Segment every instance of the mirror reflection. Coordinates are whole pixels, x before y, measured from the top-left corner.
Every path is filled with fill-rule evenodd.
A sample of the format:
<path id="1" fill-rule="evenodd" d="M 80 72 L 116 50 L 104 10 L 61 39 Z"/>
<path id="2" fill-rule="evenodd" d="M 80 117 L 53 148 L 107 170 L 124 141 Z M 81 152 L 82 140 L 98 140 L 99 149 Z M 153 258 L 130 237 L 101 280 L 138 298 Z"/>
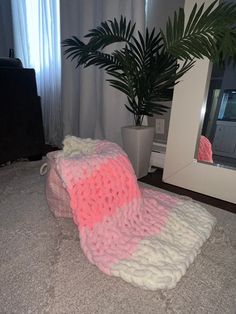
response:
<path id="1" fill-rule="evenodd" d="M 202 122 L 202 129 L 200 137 L 197 141 L 196 157 L 199 162 L 205 162 L 210 163 L 213 165 L 236 169 L 236 68 L 231 64 L 224 67 L 225 68 L 213 65 L 209 88 L 206 106 L 205 116 Z M 225 2 L 228 0 L 220 0 L 220 2 Z M 236 0 L 232 0 L 229 2 L 236 2 Z"/>
<path id="2" fill-rule="evenodd" d="M 214 65 L 212 71 L 205 113 L 201 135 L 198 141 L 197 160 L 201 162 L 207 162 L 215 165 L 236 168 L 236 69 L 233 65 L 229 65 L 224 68 L 220 68 Z"/>

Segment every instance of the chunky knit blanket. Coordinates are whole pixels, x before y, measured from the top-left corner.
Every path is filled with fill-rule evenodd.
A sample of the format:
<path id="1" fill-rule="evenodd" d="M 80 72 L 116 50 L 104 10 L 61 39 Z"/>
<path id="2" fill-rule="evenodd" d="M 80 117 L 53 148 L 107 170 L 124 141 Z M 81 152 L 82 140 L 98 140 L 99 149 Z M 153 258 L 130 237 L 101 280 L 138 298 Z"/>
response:
<path id="1" fill-rule="evenodd" d="M 197 160 L 199 161 L 203 161 L 211 163 L 213 163 L 212 154 L 212 146 L 210 141 L 206 137 L 201 135 L 200 140 L 198 151 L 198 155 Z"/>
<path id="2" fill-rule="evenodd" d="M 139 188 L 133 169 L 124 151 L 116 144 L 105 141 L 82 140 L 70 136 L 64 143 L 64 152 L 57 160 L 57 169 L 70 196 L 70 203 L 74 220 L 79 229 L 81 246 L 89 261 L 94 264 L 104 273 L 120 277 L 133 285 L 152 290 L 168 288 L 173 288 L 185 273 L 187 268 L 193 261 L 205 240 L 210 236 L 215 220 L 204 208 L 190 200 L 184 200 L 155 190 L 144 188 Z"/>

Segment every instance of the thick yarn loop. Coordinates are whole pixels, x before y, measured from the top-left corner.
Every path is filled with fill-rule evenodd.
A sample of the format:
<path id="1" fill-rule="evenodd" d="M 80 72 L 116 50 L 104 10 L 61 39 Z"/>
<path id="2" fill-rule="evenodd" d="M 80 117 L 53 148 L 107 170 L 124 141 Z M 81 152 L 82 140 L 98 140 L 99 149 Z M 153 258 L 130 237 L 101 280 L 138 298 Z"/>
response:
<path id="1" fill-rule="evenodd" d="M 201 135 L 199 144 L 197 160 L 206 162 L 213 163 L 212 154 L 212 146 L 210 141 L 206 137 Z"/>
<path id="2" fill-rule="evenodd" d="M 91 263 L 95 264 L 99 269 L 107 274 L 117 276 L 136 286 L 152 290 L 168 288 L 173 288 L 185 273 L 188 267 L 193 261 L 206 239 L 210 236 L 215 220 L 203 207 L 190 200 L 186 200 L 150 189 L 140 189 L 132 167 L 125 153 L 118 145 L 105 141 L 99 141 L 85 140 L 67 137 L 64 143 L 66 154 L 60 154 L 57 159 L 56 166 L 59 174 L 69 195 L 73 218 L 78 227 L 81 246 L 85 254 Z"/>

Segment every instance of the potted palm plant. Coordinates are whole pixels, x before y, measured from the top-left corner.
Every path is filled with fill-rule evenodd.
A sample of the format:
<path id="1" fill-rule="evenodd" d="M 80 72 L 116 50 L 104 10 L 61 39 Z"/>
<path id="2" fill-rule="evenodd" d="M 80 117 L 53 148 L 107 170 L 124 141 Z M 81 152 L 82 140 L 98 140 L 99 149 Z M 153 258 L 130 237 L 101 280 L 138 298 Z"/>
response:
<path id="1" fill-rule="evenodd" d="M 133 164 L 138 177 L 145 175 L 148 169 L 154 132 L 142 126 L 144 116 L 152 116 L 156 114 L 162 114 L 170 108 L 163 103 L 172 100 L 173 89 L 180 79 L 194 64 L 196 60 L 206 57 L 212 61 L 223 64 L 226 59 L 233 60 L 236 54 L 236 33 L 234 25 L 236 21 L 236 5 L 231 3 L 224 3 L 216 6 L 217 1 L 213 1 L 211 5 L 206 8 L 202 5 L 198 8 L 196 3 L 187 21 L 186 21 L 184 9 L 180 8 L 174 15 L 173 22 L 169 17 L 165 30 L 147 30 L 143 36 L 139 31 L 137 37 L 134 36 L 135 25 L 122 16 L 118 22 L 116 19 L 103 22 L 97 27 L 91 30 L 85 35 L 86 43 L 74 36 L 63 41 L 67 58 L 75 59 L 78 66 L 82 65 L 86 67 L 93 65 L 105 70 L 109 76 L 107 80 L 111 86 L 119 90 L 127 96 L 127 101 L 124 105 L 134 116 L 134 127 L 123 128 L 123 132 L 128 140 L 124 139 L 124 147 Z M 106 47 L 119 42 L 124 42 L 123 48 L 115 49 L 110 53 L 103 51 Z M 143 157 L 137 156 L 138 152 L 147 154 L 146 169 L 138 169 L 137 160 L 141 161 L 142 167 L 145 163 Z M 150 145 L 148 154 L 145 144 Z M 133 142 L 136 148 L 131 147 Z M 141 138 L 143 144 L 139 143 Z"/>

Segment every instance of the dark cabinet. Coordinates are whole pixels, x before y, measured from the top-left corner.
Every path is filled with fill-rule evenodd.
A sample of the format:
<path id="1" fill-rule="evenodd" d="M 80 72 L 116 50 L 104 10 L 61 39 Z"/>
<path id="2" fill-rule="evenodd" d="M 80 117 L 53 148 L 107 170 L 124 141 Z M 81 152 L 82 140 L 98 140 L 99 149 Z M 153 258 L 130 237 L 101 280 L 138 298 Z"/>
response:
<path id="1" fill-rule="evenodd" d="M 2 163 L 15 160 L 19 158 L 32 158 L 39 157 L 43 154 L 44 146 L 44 138 L 40 98 L 37 94 L 37 89 L 34 69 L 0 67 L 0 163 Z"/>

